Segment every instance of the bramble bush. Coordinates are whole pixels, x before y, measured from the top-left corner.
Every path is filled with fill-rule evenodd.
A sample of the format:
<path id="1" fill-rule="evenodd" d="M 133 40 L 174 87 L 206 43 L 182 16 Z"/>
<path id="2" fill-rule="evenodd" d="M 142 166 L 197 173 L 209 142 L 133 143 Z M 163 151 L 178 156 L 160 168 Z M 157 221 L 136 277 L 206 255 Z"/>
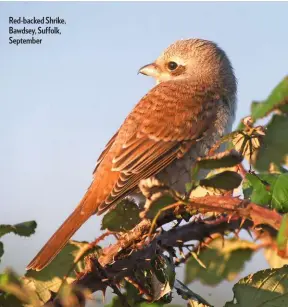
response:
<path id="1" fill-rule="evenodd" d="M 130 199 L 125 199 L 113 210 L 105 215 L 102 220 L 102 235 L 93 242 L 83 242 L 71 241 L 48 267 L 39 272 L 29 271 L 23 276 L 18 276 L 9 268 L 0 275 L 0 306 L 74 306 L 84 306 L 96 291 L 105 292 L 109 286 L 116 293 L 108 307 L 127 306 L 180 306 L 171 304 L 172 295 L 179 295 L 187 302 L 186 306 L 213 306 L 213 302 L 208 302 L 189 288 L 189 284 L 196 280 L 206 285 L 213 286 L 225 280 L 236 282 L 238 275 L 256 251 L 262 250 L 271 268 L 253 273 L 237 282 L 233 287 L 234 299 L 226 303 L 225 307 L 288 306 L 288 144 L 288 78 L 286 77 L 276 87 L 265 101 L 252 102 L 250 116 L 243 119 L 236 130 L 223 138 L 212 148 L 207 157 L 198 159 L 192 170 L 192 182 L 188 183 L 186 195 L 180 195 L 156 180 L 146 180 L 141 182 L 139 188 L 146 198 L 145 206 L 141 208 Z M 31 221 L 14 225 L 0 225 L 0 238 L 9 233 L 28 237 L 36 231 L 36 222 Z M 175 268 L 181 265 L 185 268 L 185 276 L 182 282 L 176 278 Z M 115 244 L 104 247 L 103 240 L 108 236 L 115 236 Z M 200 180 L 196 179 L 198 172 L 204 169 L 209 170 L 207 177 Z M 223 143 L 227 144 L 227 151 L 219 153 L 218 148 Z M 4 245 L 0 240 L 0 261 L 4 251 Z M 248 232 L 252 240 L 244 240 L 242 234 Z M 265 125 L 255 125 L 260 119 Z"/>

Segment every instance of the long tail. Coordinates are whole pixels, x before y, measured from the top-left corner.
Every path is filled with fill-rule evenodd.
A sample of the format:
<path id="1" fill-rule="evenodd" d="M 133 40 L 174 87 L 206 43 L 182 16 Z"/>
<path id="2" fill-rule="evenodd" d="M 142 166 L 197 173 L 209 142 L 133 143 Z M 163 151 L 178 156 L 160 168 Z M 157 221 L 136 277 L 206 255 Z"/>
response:
<path id="1" fill-rule="evenodd" d="M 67 243 L 68 241 L 79 228 L 87 221 L 89 217 L 95 213 L 97 206 L 95 202 L 94 195 L 88 190 L 80 203 L 69 217 L 65 221 L 54 234 L 29 264 L 26 269 L 28 270 L 31 269 L 38 271 L 42 270 L 45 267 L 52 261 Z"/>

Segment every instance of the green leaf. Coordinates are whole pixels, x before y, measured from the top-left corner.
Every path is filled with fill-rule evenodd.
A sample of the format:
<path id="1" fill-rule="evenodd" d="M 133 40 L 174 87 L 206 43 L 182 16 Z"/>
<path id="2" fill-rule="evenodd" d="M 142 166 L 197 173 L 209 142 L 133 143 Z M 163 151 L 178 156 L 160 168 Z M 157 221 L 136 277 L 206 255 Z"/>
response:
<path id="1" fill-rule="evenodd" d="M 158 198 L 151 199 L 151 200 L 146 200 L 146 202 L 149 201 L 148 202 L 150 201 L 149 208 L 146 214 L 146 217 L 152 219 L 154 218 L 159 211 L 167 206 L 176 202 L 176 201 L 172 196 L 167 194 L 163 194 Z"/>
<path id="2" fill-rule="evenodd" d="M 270 307 L 287 307 L 288 287 L 288 266 L 286 265 L 279 269 L 269 269 L 257 272 L 246 277 L 242 279 L 233 287 L 234 297 L 234 301 L 228 302 L 225 305 L 225 307 Z"/>
<path id="3" fill-rule="evenodd" d="M 281 115 L 274 115 L 272 119 L 267 126 L 266 134 L 263 138 L 263 143 L 260 148 L 256 158 L 255 168 L 262 171 L 268 171 L 269 169 L 270 163 L 274 163 L 277 167 L 283 164 L 288 153 L 287 130 L 288 132 L 288 117 Z"/>
<path id="4" fill-rule="evenodd" d="M 119 203 L 116 207 L 105 215 L 102 221 L 102 225 L 101 229 L 107 229 L 111 231 L 127 231 L 133 228 L 140 222 L 140 218 L 139 215 L 140 211 L 136 203 L 133 201 L 129 199 L 125 199 Z"/>
<path id="5" fill-rule="evenodd" d="M 140 295 L 139 290 L 135 288 L 132 284 L 126 281 L 124 283 L 126 291 L 123 294 L 125 297 L 130 306 L 139 306 L 139 302 L 142 302 L 143 300 L 142 296 Z M 119 296 L 114 296 L 111 303 L 109 305 L 105 305 L 105 307 L 121 307 L 123 306 Z"/>
<path id="6" fill-rule="evenodd" d="M 251 115 L 254 120 L 256 120 L 264 117 L 270 113 L 272 111 L 278 108 L 280 109 L 285 108 L 285 104 L 288 104 L 288 77 L 285 77 L 276 87 L 265 101 L 261 102 L 253 102 L 251 108 Z"/>
<path id="7" fill-rule="evenodd" d="M 201 168 L 206 169 L 210 169 L 225 168 L 234 166 L 242 162 L 243 158 L 243 156 L 235 150 L 233 148 L 232 150 L 219 153 L 212 156 L 210 156 L 203 158 L 199 158 L 197 161 L 198 166 Z"/>
<path id="8" fill-rule="evenodd" d="M 23 307 L 26 305 L 23 303 L 13 295 L 8 293 L 4 293 L 6 294 L 0 295 L 0 306 L 3 307 Z"/>
<path id="9" fill-rule="evenodd" d="M 122 303 L 119 297 L 118 296 L 114 296 L 110 304 L 107 304 L 103 307 L 123 307 Z"/>
<path id="10" fill-rule="evenodd" d="M 19 278 L 14 272 L 10 270 L 6 270 L 3 274 L 0 274 L 0 306 L 11 307 L 24 307 L 33 306 L 40 306 L 40 302 L 34 290 L 29 288 L 25 283 L 22 278 Z"/>
<path id="11" fill-rule="evenodd" d="M 181 305 L 169 304 L 168 305 L 161 300 L 156 302 L 150 303 L 152 302 L 145 302 L 143 297 L 139 294 L 139 290 L 137 290 L 134 286 L 127 282 L 125 282 L 125 286 L 126 292 L 124 293 L 123 294 L 131 307 L 159 307 L 163 306 L 172 307 L 181 307 Z M 104 306 L 107 307 L 123 307 L 121 301 L 118 296 L 114 296 L 111 303 Z"/>
<path id="12" fill-rule="evenodd" d="M 285 214 L 282 218 L 282 220 L 279 231 L 277 236 L 278 254 L 283 256 L 288 257 L 287 253 L 286 255 L 288 248 L 288 214 Z"/>
<path id="13" fill-rule="evenodd" d="M 288 173 L 283 173 L 285 174 L 280 174 L 277 178 L 276 182 L 274 183 L 272 195 L 272 204 L 271 202 L 272 207 L 280 211 L 284 212 L 288 212 Z"/>
<path id="14" fill-rule="evenodd" d="M 232 190 L 236 188 L 241 184 L 242 178 L 238 173 L 231 171 L 224 171 L 208 178 L 200 180 L 200 185 L 202 186 L 216 188 L 214 189 Z"/>
<path id="15" fill-rule="evenodd" d="M 82 242 L 74 241 L 70 240 L 69 242 L 63 249 L 47 267 L 40 271 L 36 271 L 30 270 L 25 274 L 25 278 L 27 282 L 32 282 L 36 289 L 38 295 L 41 300 L 45 303 L 51 296 L 51 291 L 56 292 L 58 291 L 62 283 L 64 277 L 70 272 L 67 282 L 71 282 L 77 277 L 73 269 L 71 273 L 70 271 L 74 266 L 74 260 L 78 255 L 80 251 L 90 245 L 86 242 Z M 78 272 L 83 271 L 85 266 L 83 260 L 78 262 L 77 263 L 76 268 Z M 100 248 L 97 246 L 89 252 L 97 257 L 98 257 Z"/>
<path id="16" fill-rule="evenodd" d="M 257 176 L 253 174 L 248 173 L 247 175 L 246 173 L 245 179 L 243 183 L 243 193 L 245 198 L 250 198 L 251 202 L 253 202 L 260 205 L 270 205 L 272 200 L 272 196 L 273 186 L 275 183 L 277 179 L 278 174 L 257 174 Z"/>
<path id="17" fill-rule="evenodd" d="M 175 279 L 175 267 L 174 263 L 172 263 L 168 257 L 161 255 L 157 255 L 151 260 L 151 264 L 152 272 L 155 274 L 152 274 L 152 278 L 153 298 L 154 300 L 158 300 L 164 296 L 172 290 L 173 288 L 174 283 Z"/>
<path id="18" fill-rule="evenodd" d="M 245 198 L 249 198 L 253 202 L 260 205 L 269 205 L 274 208 L 280 211 L 287 212 L 288 208 L 288 173 L 278 174 L 258 174 L 256 175 L 248 173 L 245 178 L 243 185 L 243 192 Z"/>
<path id="19" fill-rule="evenodd" d="M 213 286 L 218 284 L 224 280 L 232 281 L 236 278 L 239 272 L 241 272 L 244 266 L 245 262 L 249 261 L 251 257 L 256 245 L 249 241 L 233 239 L 225 240 L 223 245 L 223 240 L 220 238 L 214 240 L 209 244 L 209 248 L 202 250 L 198 256 L 200 260 L 207 268 L 202 267 L 195 258 L 191 257 L 187 262 L 185 268 L 185 278 L 184 283 L 188 284 L 194 280 L 199 279 L 204 284 Z"/>
<path id="20" fill-rule="evenodd" d="M 18 234 L 16 235 L 28 237 L 36 232 L 35 231 L 37 224 L 35 221 L 29 221 L 27 222 L 21 223 L 13 225 L 0 225 L 0 237 L 1 237 L 6 234 L 11 233 Z"/>
<path id="21" fill-rule="evenodd" d="M 163 283 L 169 282 L 169 283 L 172 288 L 175 280 L 175 267 L 171 262 L 166 256 L 158 255 L 156 255 L 151 261 L 152 272 L 153 271 L 160 282 Z"/>

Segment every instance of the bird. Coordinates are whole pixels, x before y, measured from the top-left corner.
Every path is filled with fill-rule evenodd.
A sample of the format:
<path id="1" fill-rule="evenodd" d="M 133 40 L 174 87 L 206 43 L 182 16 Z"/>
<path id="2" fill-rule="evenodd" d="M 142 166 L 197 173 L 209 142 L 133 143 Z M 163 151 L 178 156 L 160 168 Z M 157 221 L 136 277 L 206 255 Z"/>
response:
<path id="1" fill-rule="evenodd" d="M 237 104 L 237 82 L 231 62 L 225 52 L 214 42 L 198 38 L 180 39 L 167 47 L 154 62 L 140 68 L 139 73 L 155 78 L 156 84 L 134 107 L 118 130 L 109 141 L 98 159 L 93 174 L 92 182 L 77 207 L 52 236 L 36 256 L 28 265 L 26 269 L 39 271 L 48 265 L 63 248 L 78 229 L 94 214 L 100 215 L 114 208 L 123 199 L 140 193 L 138 186 L 141 180 L 155 178 L 180 193 L 185 193 L 185 184 L 191 180 L 191 169 L 196 159 L 206 155 L 211 148 L 222 136 L 231 131 Z"/>

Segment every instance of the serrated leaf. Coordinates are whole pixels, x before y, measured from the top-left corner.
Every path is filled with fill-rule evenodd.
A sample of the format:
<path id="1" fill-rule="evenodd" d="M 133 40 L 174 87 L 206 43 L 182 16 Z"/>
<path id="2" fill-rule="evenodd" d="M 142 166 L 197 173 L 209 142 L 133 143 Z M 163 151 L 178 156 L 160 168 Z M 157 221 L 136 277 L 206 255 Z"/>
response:
<path id="1" fill-rule="evenodd" d="M 165 185 L 157 179 L 153 177 L 148 179 L 142 180 L 139 185 L 141 192 L 146 198 L 144 208 L 140 215 L 141 217 L 145 217 L 153 219 L 160 210 L 169 205 L 175 203 L 176 194 L 169 187 Z"/>
<path id="2" fill-rule="evenodd" d="M 264 173 L 255 175 L 248 173 L 245 177 L 243 185 L 243 192 L 245 198 L 249 198 L 253 202 L 260 205 L 269 205 L 273 208 L 285 212 L 288 210 L 288 173 L 278 174 L 270 174 Z"/>
<path id="3" fill-rule="evenodd" d="M 26 222 L 25 222 L 13 225 L 6 225 L 4 224 L 0 225 L 0 237 L 1 237 L 6 234 L 11 233 L 18 234 L 16 235 L 28 237 L 36 232 L 35 231 L 37 224 L 35 221 L 28 221 Z"/>
<path id="4" fill-rule="evenodd" d="M 70 240 L 69 242 L 63 249 L 47 267 L 40 271 L 34 271 L 30 270 L 25 274 L 25 278 L 27 282 L 29 281 L 33 283 L 36 289 L 36 291 L 40 299 L 44 302 L 50 299 L 51 295 L 50 291 L 57 292 L 62 283 L 63 278 L 70 272 L 74 265 L 74 261 L 76 256 L 78 256 L 79 250 L 85 248 L 90 244 L 87 242 L 81 242 Z M 78 262 L 76 268 L 78 272 L 84 270 L 85 265 L 83 260 Z M 70 274 L 67 281 L 72 282 L 76 277 L 74 269 Z M 91 254 L 98 256 L 100 249 L 97 245 L 92 251 L 91 249 Z"/>
<path id="5" fill-rule="evenodd" d="M 288 173 L 286 173 L 278 175 L 276 182 L 274 183 L 272 195 L 272 204 L 271 202 L 272 207 L 280 211 L 284 212 L 288 212 Z"/>
<path id="6" fill-rule="evenodd" d="M 261 102 L 253 102 L 251 108 L 251 115 L 254 120 L 256 120 L 264 117 L 277 108 L 282 109 L 283 106 L 285 110 L 285 103 L 287 106 L 288 102 L 288 77 L 285 77 L 276 87 L 265 101 Z"/>
<path id="7" fill-rule="evenodd" d="M 200 168 L 207 169 L 213 169 L 231 167 L 236 165 L 242 162 L 243 158 L 241 154 L 239 154 L 236 150 L 232 149 L 232 150 L 219 153 L 212 156 L 210 156 L 203 158 L 198 158 L 197 163 Z"/>
<path id="8" fill-rule="evenodd" d="M 140 218 L 139 215 L 140 211 L 136 203 L 133 201 L 129 199 L 125 199 L 119 203 L 114 209 L 109 212 L 103 217 L 101 229 L 107 229 L 111 231 L 127 231 L 133 228 L 140 222 Z"/>
<path id="9" fill-rule="evenodd" d="M 238 173 L 230 171 L 225 171 L 223 172 L 215 175 L 205 179 L 200 180 L 200 184 L 201 186 L 210 187 L 217 189 L 226 190 L 232 190 L 236 188 L 241 184 L 242 178 Z"/>
<path id="10" fill-rule="evenodd" d="M 205 265 L 207 269 L 204 269 L 192 256 L 187 262 L 185 268 L 185 278 L 184 283 L 188 284 L 198 278 L 203 284 L 211 285 L 216 285 L 224 280 L 233 281 L 242 270 L 246 262 L 250 260 L 255 248 L 255 243 L 243 240 L 231 239 L 225 240 L 223 245 L 223 240 L 219 238 L 212 241 L 209 245 L 209 247 L 201 251 L 198 257 Z"/>
<path id="11" fill-rule="evenodd" d="M 273 185 L 274 185 L 277 179 L 278 174 L 257 174 L 257 176 L 253 174 L 248 173 L 247 175 L 246 173 L 245 179 L 243 183 L 243 192 L 245 199 L 250 198 L 251 202 L 253 202 L 260 205 L 267 205 L 271 204 L 272 198 Z"/>
<path id="12" fill-rule="evenodd" d="M 257 306 L 266 307 L 287 307 L 288 285 L 288 266 L 283 266 L 282 268 L 276 269 L 269 269 L 258 272 L 250 275 L 240 280 L 233 288 L 234 296 L 234 301 L 225 303 L 225 307 L 259 307 Z"/>
<path id="13" fill-rule="evenodd" d="M 150 201 L 149 208 L 146 214 L 146 217 L 151 219 L 154 218 L 159 211 L 160 210 L 176 202 L 176 200 L 170 195 L 165 194 L 160 197 L 152 200 L 146 200 L 146 202 Z"/>
<path id="14" fill-rule="evenodd" d="M 277 166 L 284 164 L 288 153 L 288 144 L 287 140 L 288 122 L 288 117 L 281 115 L 274 115 L 271 120 L 267 126 L 266 134 L 263 138 L 263 144 L 260 148 L 257 154 L 257 160 L 256 158 L 255 168 L 262 171 L 269 171 L 270 163 L 274 163 Z"/>

